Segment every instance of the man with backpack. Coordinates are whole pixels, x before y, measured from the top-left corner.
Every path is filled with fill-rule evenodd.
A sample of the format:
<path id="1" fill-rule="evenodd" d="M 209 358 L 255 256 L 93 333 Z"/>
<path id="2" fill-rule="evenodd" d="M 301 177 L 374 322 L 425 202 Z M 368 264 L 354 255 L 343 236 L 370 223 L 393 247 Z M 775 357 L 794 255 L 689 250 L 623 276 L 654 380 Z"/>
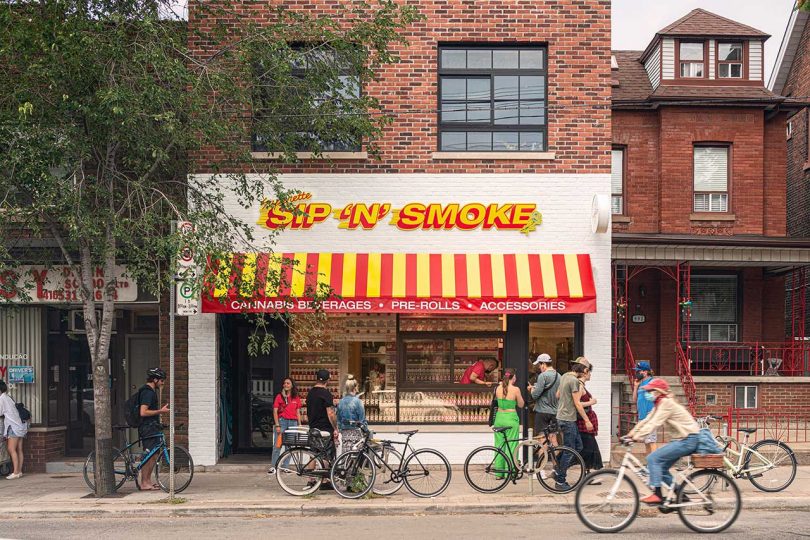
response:
<path id="1" fill-rule="evenodd" d="M 543 353 L 538 356 L 533 365 L 540 368 L 535 385 L 528 386 L 528 390 L 535 403 L 534 407 L 535 415 L 535 436 L 542 435 L 544 430 L 551 424 L 556 422 L 558 400 L 556 395 L 560 380 L 560 375 L 553 367 L 550 355 Z M 551 444 L 557 445 L 556 432 L 550 434 Z"/>
<path id="2" fill-rule="evenodd" d="M 148 369 L 146 384 L 140 388 L 136 394 L 128 400 L 127 423 L 134 428 L 133 423 L 137 423 L 138 432 L 144 452 L 147 453 L 160 443 L 162 431 L 160 415 L 169 413 L 168 405 L 159 408 L 158 391 L 165 382 L 166 374 L 160 367 Z M 141 490 L 150 490 L 159 489 L 158 485 L 153 482 L 152 475 L 155 466 L 157 454 L 142 466 L 141 470 L 140 483 Z"/>

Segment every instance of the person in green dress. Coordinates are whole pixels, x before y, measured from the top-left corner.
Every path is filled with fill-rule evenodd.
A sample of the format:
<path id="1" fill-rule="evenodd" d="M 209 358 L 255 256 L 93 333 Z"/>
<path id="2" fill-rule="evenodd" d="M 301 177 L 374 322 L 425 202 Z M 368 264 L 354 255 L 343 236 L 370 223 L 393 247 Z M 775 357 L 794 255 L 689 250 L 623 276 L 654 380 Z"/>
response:
<path id="1" fill-rule="evenodd" d="M 495 446 L 503 449 L 512 457 L 520 434 L 520 421 L 517 409 L 524 407 L 524 400 L 520 390 L 516 385 L 516 372 L 512 367 L 504 370 L 503 376 L 495 392 L 495 396 L 498 401 L 498 409 L 494 419 L 493 427 L 510 427 L 507 431 L 500 433 L 495 433 Z M 494 464 L 496 470 L 506 471 L 511 465 L 505 462 L 502 457 L 498 456 Z M 509 442 L 504 446 L 504 437 Z M 496 475 L 502 478 L 506 475 Z"/>

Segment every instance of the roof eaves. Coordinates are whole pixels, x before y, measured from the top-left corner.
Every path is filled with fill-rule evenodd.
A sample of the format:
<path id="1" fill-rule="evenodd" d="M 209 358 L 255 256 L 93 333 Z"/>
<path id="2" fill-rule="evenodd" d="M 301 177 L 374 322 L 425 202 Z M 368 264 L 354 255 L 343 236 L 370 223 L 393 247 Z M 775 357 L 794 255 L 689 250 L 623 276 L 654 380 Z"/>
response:
<path id="1" fill-rule="evenodd" d="M 768 84 L 768 88 L 772 91 L 778 94 L 782 94 L 800 42 L 802 35 L 804 29 L 810 16 L 808 12 L 795 9 L 795 4 L 780 45 L 775 64 L 770 76 Z"/>

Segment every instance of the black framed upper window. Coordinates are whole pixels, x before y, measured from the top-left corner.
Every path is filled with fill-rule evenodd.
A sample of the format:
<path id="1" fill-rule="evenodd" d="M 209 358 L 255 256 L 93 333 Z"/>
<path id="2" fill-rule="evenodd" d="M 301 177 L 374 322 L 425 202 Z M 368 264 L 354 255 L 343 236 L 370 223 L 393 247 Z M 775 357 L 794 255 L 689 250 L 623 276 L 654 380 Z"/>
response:
<path id="1" fill-rule="evenodd" d="M 440 46 L 439 54 L 439 150 L 444 151 L 494 152 L 515 151 L 544 151 L 547 147 L 547 49 L 543 46 L 506 47 Z"/>

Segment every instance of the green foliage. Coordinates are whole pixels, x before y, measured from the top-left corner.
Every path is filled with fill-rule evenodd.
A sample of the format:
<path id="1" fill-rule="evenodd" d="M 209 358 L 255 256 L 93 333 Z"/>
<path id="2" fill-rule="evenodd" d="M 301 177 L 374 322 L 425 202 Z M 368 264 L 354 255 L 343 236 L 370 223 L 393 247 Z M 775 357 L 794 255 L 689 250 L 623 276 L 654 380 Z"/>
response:
<path id="1" fill-rule="evenodd" d="M 810 11 L 810 0 L 797 0 L 797 5 L 798 9 L 806 11 Z"/>

